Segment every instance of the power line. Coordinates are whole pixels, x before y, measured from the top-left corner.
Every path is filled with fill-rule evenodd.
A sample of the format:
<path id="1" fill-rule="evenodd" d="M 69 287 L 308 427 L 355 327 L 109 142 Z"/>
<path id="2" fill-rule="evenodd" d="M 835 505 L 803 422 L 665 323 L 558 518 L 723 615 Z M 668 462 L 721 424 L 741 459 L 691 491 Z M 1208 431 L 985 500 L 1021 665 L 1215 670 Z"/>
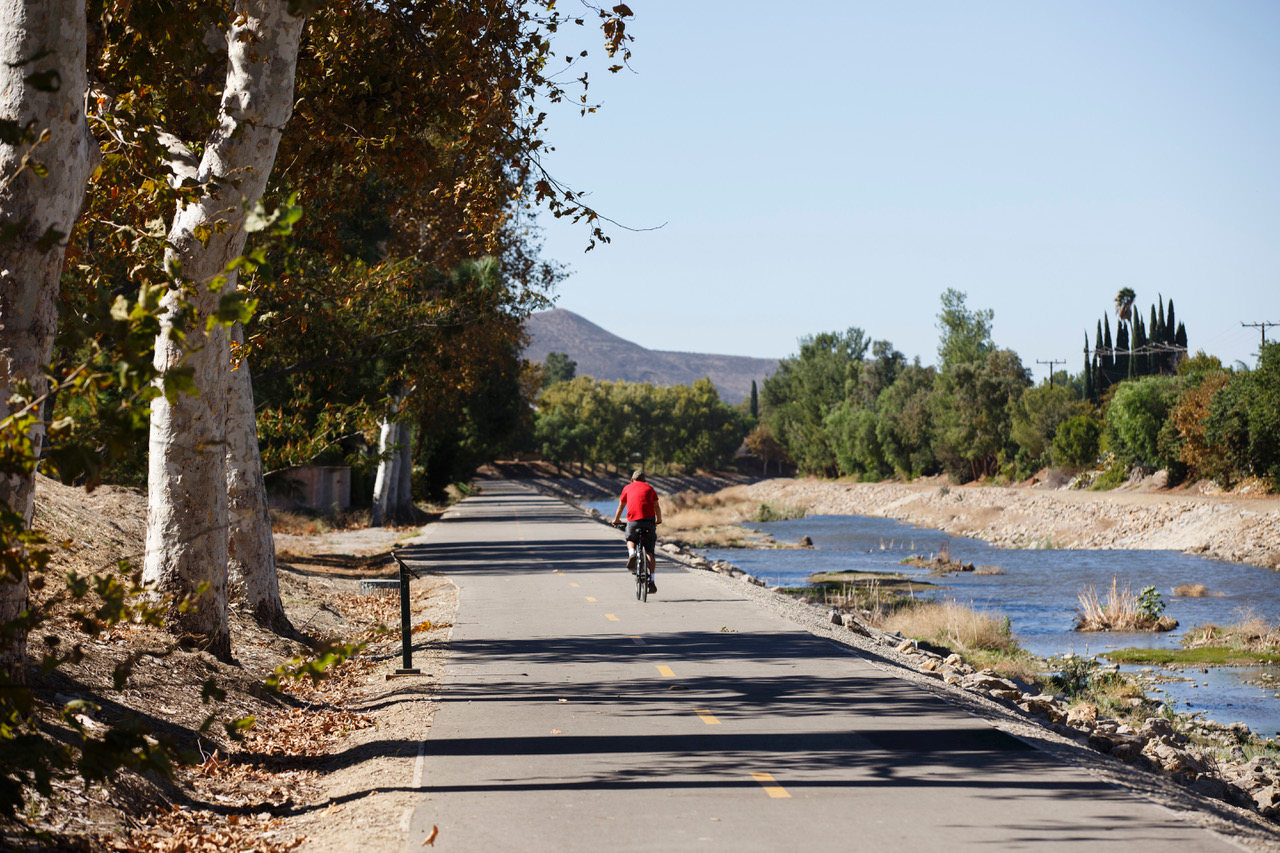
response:
<path id="1" fill-rule="evenodd" d="M 1264 348 L 1266 344 L 1266 339 L 1265 335 L 1267 327 L 1280 327 L 1280 323 L 1276 323 L 1263 321 L 1262 322 L 1248 323 L 1241 322 L 1241 327 L 1247 327 L 1260 328 L 1261 332 L 1261 341 Z"/>
<path id="2" fill-rule="evenodd" d="M 1051 388 L 1053 387 L 1054 381 L 1054 374 L 1053 365 L 1058 364 L 1066 364 L 1066 360 L 1050 360 L 1046 361 L 1042 360 L 1036 360 L 1036 364 L 1045 364 L 1049 365 L 1049 375 Z"/>

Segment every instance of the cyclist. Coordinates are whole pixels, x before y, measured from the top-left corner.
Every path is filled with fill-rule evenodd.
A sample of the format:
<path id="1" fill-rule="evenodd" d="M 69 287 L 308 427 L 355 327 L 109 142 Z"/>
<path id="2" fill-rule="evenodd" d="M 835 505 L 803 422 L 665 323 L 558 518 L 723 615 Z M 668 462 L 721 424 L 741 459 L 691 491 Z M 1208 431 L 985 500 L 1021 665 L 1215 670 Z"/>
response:
<path id="1" fill-rule="evenodd" d="M 634 573 L 637 565 L 637 544 L 646 553 L 649 571 L 648 593 L 657 593 L 657 588 L 653 579 L 656 562 L 654 554 L 656 543 L 656 525 L 662 523 L 662 513 L 656 491 L 648 484 L 643 470 L 637 469 L 631 474 L 631 482 L 622 490 L 618 507 L 612 523 L 618 527 L 624 507 L 627 513 L 626 538 L 629 555 L 627 568 Z"/>

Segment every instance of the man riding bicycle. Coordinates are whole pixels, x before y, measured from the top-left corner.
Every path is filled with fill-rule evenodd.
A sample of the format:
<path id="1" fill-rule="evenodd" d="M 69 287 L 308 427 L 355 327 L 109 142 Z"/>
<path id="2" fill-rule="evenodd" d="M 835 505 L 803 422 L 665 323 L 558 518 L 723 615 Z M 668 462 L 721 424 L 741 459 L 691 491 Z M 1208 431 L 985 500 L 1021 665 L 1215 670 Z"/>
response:
<path id="1" fill-rule="evenodd" d="M 637 565 L 637 544 L 647 556 L 649 571 L 648 593 L 657 593 L 657 587 L 653 580 L 655 567 L 656 525 L 662 523 L 662 514 L 656 491 L 647 483 L 644 472 L 638 469 L 633 472 L 630 483 L 623 488 L 612 524 L 618 527 L 624 507 L 627 513 L 626 538 L 629 555 L 627 568 L 634 573 Z"/>

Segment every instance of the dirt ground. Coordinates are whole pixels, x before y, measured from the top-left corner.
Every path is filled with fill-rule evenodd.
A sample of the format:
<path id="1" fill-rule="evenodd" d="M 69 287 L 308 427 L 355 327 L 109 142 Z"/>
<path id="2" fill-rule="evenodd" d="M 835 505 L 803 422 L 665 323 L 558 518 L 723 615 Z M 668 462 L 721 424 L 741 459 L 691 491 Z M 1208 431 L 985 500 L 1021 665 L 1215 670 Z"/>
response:
<path id="1" fill-rule="evenodd" d="M 401 665 L 398 594 L 361 594 L 361 580 L 398 576 L 389 549 L 418 535 L 419 528 L 332 531 L 306 536 L 279 534 L 277 540 L 282 600 L 294 629 L 287 637 L 259 628 L 232 604 L 233 662 L 224 663 L 203 652 L 176 647 L 165 633 L 143 626 L 119 625 L 89 640 L 74 627 L 71 602 L 54 603 L 54 616 L 38 633 L 84 646 L 84 660 L 33 681 L 35 695 L 50 709 L 41 716 L 48 735 L 74 744 L 78 735 L 55 714 L 66 702 L 82 698 L 94 704 L 79 721 L 96 733 L 128 714 L 142 720 L 154 736 L 196 751 L 195 763 L 177 766 L 168 780 L 155 772 L 123 772 L 113 784 L 85 786 L 74 774 L 55 779 L 52 797 L 32 793 L 19 823 L 0 822 L 0 850 L 214 851 L 340 851 L 398 838 L 410 804 L 418 745 L 429 727 L 457 604 L 456 589 L 447 579 L 431 574 L 412 582 L 413 661 L 421 675 L 387 678 Z M 140 564 L 145 524 L 145 495 L 135 490 L 107 487 L 88 494 L 40 478 L 35 523 L 57 544 L 42 599 L 65 597 L 64 572 L 110 572 L 121 558 Z M 279 666 L 327 641 L 368 643 L 362 652 L 333 668 L 332 678 L 318 683 L 285 681 L 277 694 L 263 688 L 263 680 Z M 212 711 L 222 720 L 254 717 L 244 742 L 233 742 L 217 724 L 202 735 L 200 725 Z M 111 676 L 117 664 L 137 651 L 144 654 L 124 690 L 114 691 Z M 202 701 L 202 685 L 211 677 L 226 694 L 221 701 Z"/>

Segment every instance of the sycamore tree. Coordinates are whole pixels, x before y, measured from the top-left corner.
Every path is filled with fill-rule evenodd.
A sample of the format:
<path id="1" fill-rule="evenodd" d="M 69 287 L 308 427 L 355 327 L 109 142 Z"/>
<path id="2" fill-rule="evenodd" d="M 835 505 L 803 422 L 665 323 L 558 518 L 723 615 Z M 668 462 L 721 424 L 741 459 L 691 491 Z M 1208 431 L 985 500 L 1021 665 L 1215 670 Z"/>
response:
<path id="1" fill-rule="evenodd" d="M 551 37 L 560 25 L 585 22 L 563 16 L 549 0 L 514 4 L 493 0 L 388 4 L 343 0 L 311 10 L 299 2 L 196 2 L 180 8 L 95 0 L 88 11 L 93 125 L 108 154 L 77 243 L 84 262 L 80 303 L 94 305 L 157 286 L 171 288 L 165 324 L 155 343 L 165 392 L 153 410 L 147 575 L 161 589 L 200 596 L 196 610 L 172 614 L 173 627 L 219 655 L 229 653 L 226 610 L 229 562 L 260 621 L 279 624 L 280 611 L 253 414 L 257 404 L 250 366 L 272 334 L 306 330 L 311 319 L 328 312 L 361 311 L 371 291 L 344 274 L 363 262 L 387 287 L 399 286 L 386 267 L 447 267 L 483 251 L 516 258 L 507 268 L 534 280 L 544 273 L 503 236 L 512 234 L 511 211 L 524 203 L 583 219 L 596 230 L 598 216 L 538 165 L 547 119 L 531 107 L 539 94 L 569 100 L 553 78 Z M 299 242 L 314 255 L 313 276 L 246 243 L 254 228 L 295 219 L 296 210 L 282 202 L 297 191 L 317 227 Z M 595 10 L 610 54 L 626 57 L 625 5 Z M 225 328 L 250 317 L 256 303 L 274 323 Z M 368 328 L 355 343 L 379 343 L 387 329 Z M 262 197 L 274 198 L 275 214 L 257 208 Z M 300 361 L 325 362 L 325 352 Z"/>
<path id="2" fill-rule="evenodd" d="M 0 365 L 0 439 L 3 443 L 3 463 L 0 467 L 0 517 L 6 556 L 0 581 L 0 623 L 12 628 L 0 641 L 0 679 L 22 681 L 26 633 L 15 620 L 26 610 L 28 581 L 23 543 L 33 512 L 34 472 L 45 436 L 40 407 L 48 388 L 47 371 L 57 324 L 57 304 L 66 238 L 78 216 L 97 153 L 84 116 L 85 66 L 85 15 L 83 2 L 18 2 L 7 0 L 0 5 L 0 138 Z"/>

